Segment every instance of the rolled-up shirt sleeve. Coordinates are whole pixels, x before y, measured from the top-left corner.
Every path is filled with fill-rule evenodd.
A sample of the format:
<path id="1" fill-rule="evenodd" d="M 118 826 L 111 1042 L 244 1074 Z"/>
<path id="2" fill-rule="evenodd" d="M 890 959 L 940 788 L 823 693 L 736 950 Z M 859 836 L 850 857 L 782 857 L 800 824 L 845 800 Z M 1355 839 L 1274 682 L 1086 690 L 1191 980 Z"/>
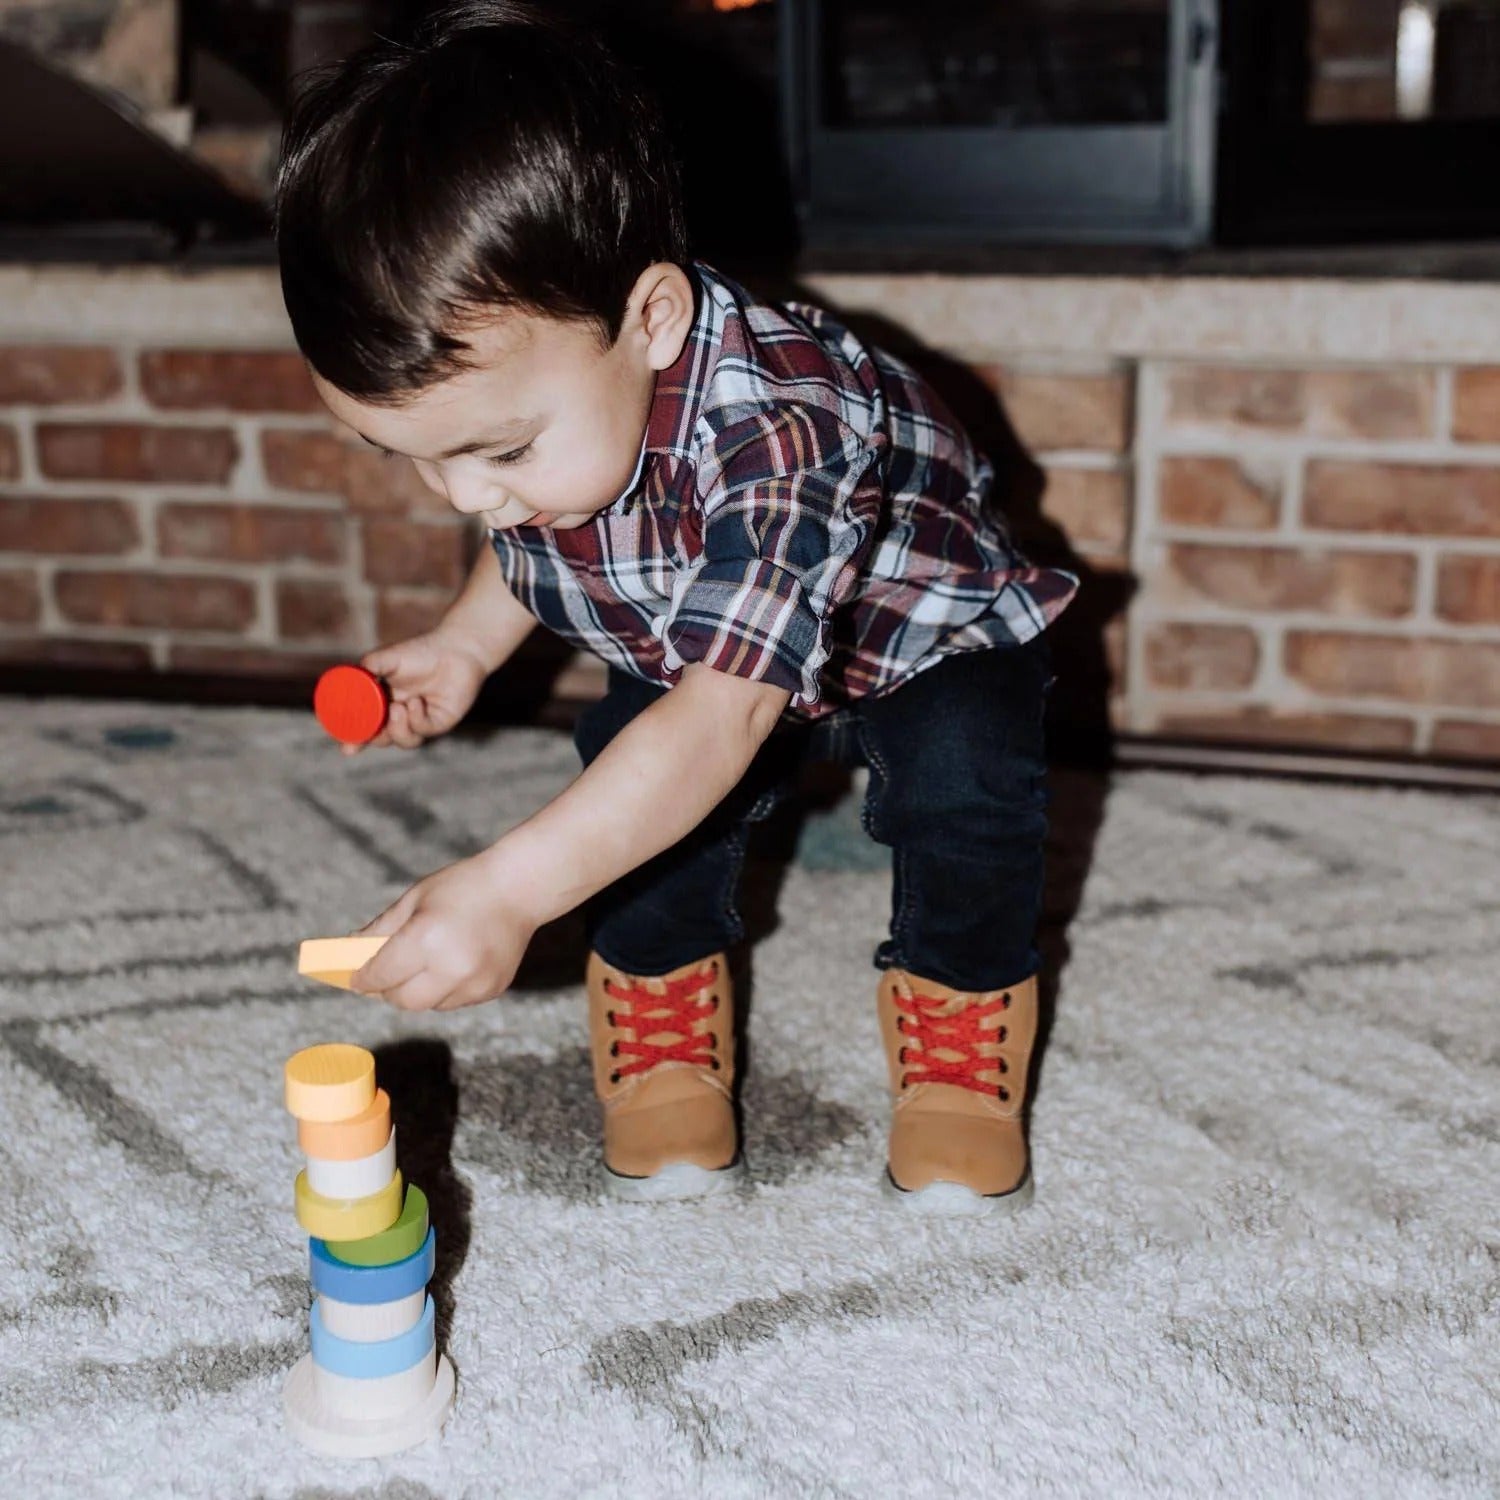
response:
<path id="1" fill-rule="evenodd" d="M 825 408 L 789 405 L 752 413 L 722 427 L 705 446 L 697 478 L 702 530 L 702 554 L 677 580 L 662 628 L 664 662 L 670 682 L 690 663 L 785 688 L 800 706 L 814 705 L 820 697 L 820 674 L 830 654 L 832 616 L 854 593 L 874 539 L 883 502 L 884 433 L 866 440 Z"/>

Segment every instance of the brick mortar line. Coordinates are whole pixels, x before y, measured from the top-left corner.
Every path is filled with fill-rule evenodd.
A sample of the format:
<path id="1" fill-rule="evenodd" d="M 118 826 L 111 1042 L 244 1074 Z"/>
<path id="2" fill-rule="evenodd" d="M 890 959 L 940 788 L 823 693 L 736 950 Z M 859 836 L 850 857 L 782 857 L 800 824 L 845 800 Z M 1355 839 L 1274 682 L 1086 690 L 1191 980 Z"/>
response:
<path id="1" fill-rule="evenodd" d="M 1287 682 L 1284 671 L 1285 649 L 1285 631 L 1280 620 L 1269 621 L 1258 633 L 1262 648 L 1262 658 L 1258 675 L 1268 696 L 1277 701 L 1282 701 L 1288 694 L 1291 685 Z"/>
<path id="2" fill-rule="evenodd" d="M 1241 528 L 1197 529 L 1180 526 L 1164 526 L 1144 541 L 1149 544 L 1175 544 L 1221 546 L 1225 550 L 1248 550 L 1256 547 L 1274 550 L 1339 551 L 1380 555 L 1454 552 L 1482 556 L 1500 553 L 1500 537 L 1450 536 L 1432 533 L 1396 534 L 1375 531 L 1313 530 L 1307 529 L 1254 531 Z"/>
<path id="3" fill-rule="evenodd" d="M 1294 454 L 1286 453 L 1281 455 L 1281 463 L 1283 486 L 1280 504 L 1278 533 L 1294 535 L 1303 527 L 1303 509 L 1305 501 L 1305 483 L 1306 461 Z"/>
<path id="4" fill-rule="evenodd" d="M 139 388 L 125 387 L 115 396 L 92 402 L 0 403 L 0 422 L 14 414 L 31 413 L 36 419 L 66 424 L 140 425 L 174 427 L 207 427 L 232 426 L 239 421 L 323 433 L 336 437 L 327 413 L 210 407 L 175 408 L 153 405 Z"/>
<path id="5" fill-rule="evenodd" d="M 1160 624 L 1166 620 L 1178 624 L 1281 624 L 1289 630 L 1343 630 L 1344 626 L 1363 634 L 1413 634 L 1413 628 L 1465 640 L 1500 637 L 1500 621 L 1489 621 L 1474 626 L 1436 617 L 1429 622 L 1414 613 L 1407 615 L 1335 615 L 1295 609 L 1252 609 L 1244 604 L 1216 604 L 1211 599 L 1194 604 L 1175 604 L 1143 596 L 1134 613 L 1142 624 Z"/>
<path id="6" fill-rule="evenodd" d="M 1302 432 L 1266 433 L 1251 429 L 1241 431 L 1173 428 L 1167 429 L 1159 446 L 1162 456 L 1237 458 L 1244 456 L 1289 456 L 1304 463 L 1311 460 L 1429 466 L 1486 468 L 1500 466 L 1500 443 L 1461 442 L 1448 438 L 1335 438 Z"/>
<path id="7" fill-rule="evenodd" d="M 202 576 L 250 581 L 266 573 L 272 577 L 298 576 L 306 569 L 309 581 L 325 583 L 343 578 L 343 564 L 324 564 L 300 559 L 293 563 L 256 562 L 118 554 L 81 553 L 26 553 L 0 549 L 0 562 L 10 566 L 19 563 L 42 564 L 71 571 L 145 573 L 177 577 Z"/>
<path id="8" fill-rule="evenodd" d="M 1120 472 L 1129 458 L 1129 450 L 1075 449 L 1030 450 L 1030 456 L 1035 463 L 1044 469 L 1066 469 L 1093 472 Z"/>
<path id="9" fill-rule="evenodd" d="M 1142 360 L 1135 365 L 1135 375 L 1129 391 L 1134 424 L 1131 454 L 1131 488 L 1127 534 L 1127 553 L 1131 574 L 1138 579 L 1148 578 L 1149 545 L 1157 527 L 1161 425 L 1164 412 L 1164 392 L 1161 366 Z M 1125 682 L 1121 693 L 1128 727 L 1139 728 L 1144 705 L 1136 694 L 1145 681 L 1146 665 L 1145 641 L 1136 599 L 1127 605 L 1125 623 Z"/>
<path id="10" fill-rule="evenodd" d="M 349 593 L 361 639 L 376 647 L 381 644 L 378 628 L 378 589 L 367 578 L 367 557 L 365 527 L 362 521 L 350 529 L 348 556 L 346 565 L 351 578 Z"/>
<path id="11" fill-rule="evenodd" d="M 1284 713 L 1332 712 L 1414 720 L 1424 715 L 1437 719 L 1454 719 L 1500 726 L 1500 714 L 1491 709 L 1424 702 L 1420 703 L 1374 697 L 1360 698 L 1314 695 L 1304 688 L 1294 700 L 1270 702 L 1255 695 L 1253 690 L 1206 689 L 1169 689 L 1143 688 L 1141 695 L 1147 707 L 1157 709 L 1167 706 L 1187 706 L 1195 709 L 1260 707 L 1270 710 L 1273 715 Z"/>
<path id="12" fill-rule="evenodd" d="M 257 578 L 256 589 L 256 619 L 247 635 L 248 642 L 253 645 L 263 646 L 271 644 L 280 639 L 280 620 L 276 602 L 276 586 L 285 575 L 272 569 L 261 569 Z"/>
<path id="13" fill-rule="evenodd" d="M 260 427 L 247 419 L 239 418 L 233 423 L 239 452 L 227 485 L 230 492 L 238 496 L 247 496 L 266 487 L 267 480 L 264 471 Z"/>
<path id="14" fill-rule="evenodd" d="M 1439 713 L 1430 709 L 1415 714 L 1415 730 L 1412 748 L 1412 753 L 1422 755 L 1430 754 Z"/>
<path id="15" fill-rule="evenodd" d="M 163 560 L 159 552 L 158 513 L 161 502 L 159 496 L 154 493 L 130 498 L 127 502 L 135 510 L 141 537 L 139 548 L 142 558 L 155 564 Z"/>
<path id="16" fill-rule="evenodd" d="M 1456 388 L 1456 373 L 1453 366 L 1447 365 L 1438 368 L 1434 392 L 1433 415 L 1438 441 L 1452 443 L 1457 441 L 1454 435 Z"/>
<path id="17" fill-rule="evenodd" d="M 126 403 L 132 405 L 145 403 L 144 388 L 139 376 L 139 357 L 142 345 L 134 341 L 127 341 L 111 346 L 119 361 L 122 371 L 122 390 L 120 395 Z"/>
<path id="18" fill-rule="evenodd" d="M 1106 378 L 1128 372 L 1137 361 L 1135 357 L 1127 354 L 1096 356 L 1080 352 L 1072 353 L 1061 351 L 1053 355 L 1038 351 L 1029 353 L 1022 351 L 1006 357 L 987 356 L 976 361 L 963 361 L 980 367 L 995 368 L 1021 377 L 1038 376 L 1090 379 Z"/>
<path id="19" fill-rule="evenodd" d="M 37 627 L 49 635 L 66 626 L 66 622 L 56 602 L 55 582 L 58 565 L 54 562 L 38 568 L 39 586 L 42 598 L 42 611 Z"/>
<path id="20" fill-rule="evenodd" d="M 14 422 L 20 465 L 19 483 L 43 484 L 40 473 L 34 421 L 27 411 L 19 411 Z"/>
<path id="21" fill-rule="evenodd" d="M 1425 547 L 1416 551 L 1417 564 L 1414 585 L 1412 614 L 1415 619 L 1436 625 L 1440 619 L 1436 611 L 1437 593 L 1438 549 L 1430 547 Z"/>
<path id="22" fill-rule="evenodd" d="M 209 643 L 258 649 L 258 643 L 248 643 L 244 636 L 217 630 L 213 631 L 170 627 L 105 624 L 92 625 L 59 618 L 58 625 L 45 631 L 49 638 L 147 644 L 159 636 L 165 644 L 204 644 Z M 4 625 L 0 630 L 8 638 L 22 638 L 35 635 L 40 626 Z M 309 652 L 317 647 L 302 647 Z"/>
<path id="23" fill-rule="evenodd" d="M 76 480 L 43 479 L 30 485 L 22 481 L 0 481 L 0 498 L 55 499 L 65 501 L 116 499 L 134 502 L 143 499 L 156 499 L 164 503 L 198 503 L 214 506 L 272 505 L 277 508 L 303 510 L 311 513 L 356 516 L 356 512 L 336 492 L 289 490 L 270 487 L 245 495 L 233 493 L 227 486 L 211 481 L 180 481 L 156 479 L 125 480 L 104 478 Z"/>
<path id="24" fill-rule="evenodd" d="M 1289 611 L 1268 611 L 1257 613 L 1226 607 L 1216 613 L 1213 605 L 1186 606 L 1178 609 L 1158 604 L 1155 608 L 1142 608 L 1133 616 L 1140 625 L 1181 624 L 1200 626 L 1236 625 L 1269 630 L 1398 637 L 1403 640 L 1431 640 L 1443 644 L 1500 645 L 1500 623 L 1469 626 L 1439 620 L 1422 622 L 1413 615 L 1394 617 L 1346 616 Z"/>

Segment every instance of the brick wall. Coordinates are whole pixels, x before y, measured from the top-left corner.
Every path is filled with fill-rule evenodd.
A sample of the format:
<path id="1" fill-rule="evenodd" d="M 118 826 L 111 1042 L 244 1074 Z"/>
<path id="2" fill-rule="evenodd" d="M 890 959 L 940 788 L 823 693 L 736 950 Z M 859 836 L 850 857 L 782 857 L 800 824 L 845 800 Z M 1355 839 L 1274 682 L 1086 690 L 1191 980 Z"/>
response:
<path id="1" fill-rule="evenodd" d="M 883 300 L 891 317 L 932 338 L 996 396 L 1047 479 L 1040 512 L 1085 573 L 1088 597 L 1131 601 L 1083 612 L 1108 679 L 1104 707 L 1117 728 L 1132 733 L 1500 760 L 1500 367 L 1483 362 L 1500 322 L 1500 297 L 1478 290 L 1468 318 L 1436 293 L 1424 320 L 1408 297 L 1381 308 L 1356 292 L 1357 327 L 1341 314 L 1313 338 L 1309 298 L 1270 288 L 1253 338 L 1228 338 L 1223 321 L 1244 290 L 1200 285 L 1193 315 L 1178 283 L 1159 283 L 1160 307 L 1090 284 L 1050 291 L 1033 284 L 1011 318 L 974 288 L 975 308 L 954 305 L 955 289 L 887 280 Z M 217 297 L 212 281 L 155 288 L 138 303 L 78 286 L 71 305 L 88 341 L 47 338 L 25 284 L 11 335 L 0 337 L 0 663 L 308 678 L 324 665 L 431 624 L 463 576 L 479 537 L 419 483 L 409 466 L 335 437 L 285 336 L 270 277 Z M 592 692 L 599 671 L 584 664 L 563 691 Z M 996 332 L 975 329 L 980 307 Z M 1414 358 L 1389 357 L 1404 341 Z"/>
<path id="2" fill-rule="evenodd" d="M 1132 611 L 1129 671 L 1136 677 L 1129 723 L 1134 730 L 1500 758 L 1500 368 L 1279 369 L 1172 364 L 1140 371 L 1141 427 L 1136 451 L 1139 497 L 1132 562 L 1143 586 Z"/>

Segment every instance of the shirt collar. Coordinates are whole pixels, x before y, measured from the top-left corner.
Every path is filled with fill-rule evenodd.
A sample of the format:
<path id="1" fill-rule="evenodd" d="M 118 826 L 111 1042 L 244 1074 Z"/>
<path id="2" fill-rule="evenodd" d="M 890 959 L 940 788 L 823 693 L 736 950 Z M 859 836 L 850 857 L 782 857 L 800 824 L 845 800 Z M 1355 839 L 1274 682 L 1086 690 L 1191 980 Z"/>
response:
<path id="1" fill-rule="evenodd" d="M 675 363 L 658 373 L 646 429 L 645 450 L 655 454 L 688 455 L 704 391 L 714 363 L 713 305 L 696 261 L 686 268 L 695 293 L 695 318 Z"/>

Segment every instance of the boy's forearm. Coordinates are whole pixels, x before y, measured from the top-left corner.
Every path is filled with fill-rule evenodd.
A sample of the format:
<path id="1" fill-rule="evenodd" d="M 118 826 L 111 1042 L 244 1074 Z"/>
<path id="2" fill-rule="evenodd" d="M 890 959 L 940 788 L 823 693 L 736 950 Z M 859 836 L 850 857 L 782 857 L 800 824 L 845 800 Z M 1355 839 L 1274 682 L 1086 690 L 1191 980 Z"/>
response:
<path id="1" fill-rule="evenodd" d="M 627 725 L 568 789 L 486 852 L 499 897 L 520 907 L 539 924 L 558 917 L 688 834 L 738 783 L 790 699 L 786 691 L 727 677 L 703 666 L 689 666 L 678 685 Z"/>
<path id="2" fill-rule="evenodd" d="M 446 613 L 440 628 L 462 637 L 478 654 L 488 672 L 494 672 L 512 656 L 538 622 L 506 585 L 493 550 L 486 544 L 477 558 L 464 588 Z"/>

